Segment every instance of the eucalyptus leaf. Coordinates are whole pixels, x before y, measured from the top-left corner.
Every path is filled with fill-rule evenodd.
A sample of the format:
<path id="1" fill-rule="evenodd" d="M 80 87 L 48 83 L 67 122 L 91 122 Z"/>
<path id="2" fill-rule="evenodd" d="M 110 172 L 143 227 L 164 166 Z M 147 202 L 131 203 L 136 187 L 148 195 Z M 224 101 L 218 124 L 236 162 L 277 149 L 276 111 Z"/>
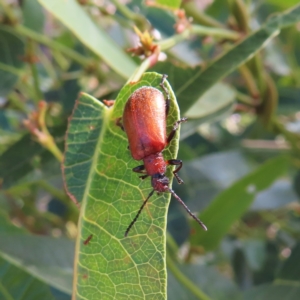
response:
<path id="1" fill-rule="evenodd" d="M 53 296 L 50 291 L 49 287 L 24 271 L 22 269 L 15 266 L 6 260 L 0 252 L 0 299 L 19 300 L 29 300 L 36 299 L 51 300 L 55 300 Z"/>
<path id="2" fill-rule="evenodd" d="M 300 5 L 293 6 L 293 8 L 282 13 L 271 16 L 262 27 L 245 38 L 240 42 L 214 60 L 207 68 L 200 70 L 191 77 L 186 79 L 181 88 L 177 90 L 176 95 L 181 99 L 180 104 L 181 110 L 185 113 L 207 90 L 254 56 L 257 52 L 267 45 L 270 40 L 279 34 L 281 29 L 292 25 L 300 21 Z"/>
<path id="3" fill-rule="evenodd" d="M 37 0 L 23 0 L 22 3 L 23 18 L 23 22 L 24 26 L 25 26 L 42 34 L 44 25 L 45 17 L 44 12 L 41 5 L 39 4 Z"/>
<path id="4" fill-rule="evenodd" d="M 62 22 L 65 26 L 69 28 L 80 41 L 102 59 L 117 73 L 125 78 L 129 78 L 134 71 L 136 66 L 132 59 L 110 38 L 104 30 L 96 25 L 85 11 L 76 0 L 60 1 L 62 0 L 39 0 L 40 3 L 52 14 Z"/>
<path id="5" fill-rule="evenodd" d="M 134 90 L 142 86 L 152 86 L 160 89 L 161 75 L 154 73 L 145 73 L 139 82 L 127 84 L 120 92 L 113 107 L 108 109 L 99 101 L 85 94 L 80 96 L 70 121 L 66 143 L 66 150 L 64 166 L 64 174 L 66 186 L 71 197 L 81 203 L 81 217 L 79 223 L 79 233 L 76 246 L 75 261 L 75 289 L 73 293 L 79 298 L 93 296 L 100 299 L 105 295 L 116 299 L 125 295 L 131 299 L 166 299 L 166 271 L 165 258 L 166 218 L 170 195 L 153 196 L 126 238 L 124 238 L 125 231 L 135 216 L 143 201 L 151 190 L 149 179 L 141 181 L 131 169 L 140 163 L 134 160 L 127 149 L 128 141 L 126 135 L 116 124 L 117 119 L 122 116 L 125 103 Z M 173 92 L 168 84 L 166 85 L 171 97 L 170 111 L 167 119 L 168 131 L 173 127 L 173 123 L 179 119 L 178 109 Z M 164 152 L 165 159 L 176 158 L 178 147 L 178 138 L 174 138 Z M 172 178 L 169 169 L 166 175 Z"/>
<path id="6" fill-rule="evenodd" d="M 283 155 L 269 160 L 252 172 L 236 182 L 230 187 L 219 194 L 213 201 L 201 214 L 200 219 L 206 224 L 208 231 L 204 232 L 199 229 L 197 225 L 193 221 L 192 226 L 196 234 L 192 235 L 191 238 L 192 243 L 203 246 L 206 250 L 212 250 L 218 246 L 222 238 L 227 232 L 236 220 L 238 220 L 247 210 L 254 200 L 257 193 L 265 189 L 273 183 L 277 179 L 284 174 L 289 164 L 289 159 Z"/>
<path id="7" fill-rule="evenodd" d="M 245 300 L 266 300 L 264 299 L 281 300 L 283 299 L 288 300 L 299 300 L 300 288 L 299 286 L 293 284 L 293 282 L 286 282 L 281 284 L 280 283 L 276 284 L 266 284 L 256 287 L 254 287 L 246 291 L 243 298 Z"/>
<path id="8" fill-rule="evenodd" d="M 179 9 L 181 4 L 181 0 L 154 0 L 152 4 L 151 5 L 167 9 L 176 10 L 174 9 Z"/>
<path id="9" fill-rule="evenodd" d="M 6 96 L 11 90 L 17 82 L 19 77 L 16 72 L 22 69 L 23 63 L 21 59 L 25 54 L 25 46 L 23 40 L 12 31 L 7 28 L 0 27 L 0 79 L 1 77 L 0 84 L 0 97 Z M 9 71 L 10 66 L 14 71 Z"/>

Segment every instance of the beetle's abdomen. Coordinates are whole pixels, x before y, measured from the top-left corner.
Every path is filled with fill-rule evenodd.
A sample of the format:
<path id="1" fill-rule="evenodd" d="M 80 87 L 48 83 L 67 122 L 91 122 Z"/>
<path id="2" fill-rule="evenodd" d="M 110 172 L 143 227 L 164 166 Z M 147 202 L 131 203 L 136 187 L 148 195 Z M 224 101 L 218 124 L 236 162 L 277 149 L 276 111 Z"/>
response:
<path id="1" fill-rule="evenodd" d="M 158 89 L 151 87 L 141 87 L 133 93 L 126 103 L 123 115 L 123 125 L 129 141 L 129 146 L 132 156 L 136 160 L 140 160 L 149 155 L 161 152 L 165 147 L 167 142 L 166 139 L 166 102 L 162 93 Z"/>

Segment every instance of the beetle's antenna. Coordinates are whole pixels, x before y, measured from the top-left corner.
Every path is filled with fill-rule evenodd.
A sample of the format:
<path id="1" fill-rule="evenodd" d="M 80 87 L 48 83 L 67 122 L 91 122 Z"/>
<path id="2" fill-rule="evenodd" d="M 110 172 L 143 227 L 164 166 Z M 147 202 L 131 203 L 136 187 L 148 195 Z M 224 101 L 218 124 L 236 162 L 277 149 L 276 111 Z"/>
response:
<path id="1" fill-rule="evenodd" d="M 145 201 L 144 201 L 137 214 L 126 230 L 124 235 L 126 238 L 130 230 L 134 224 L 137 220 L 141 212 L 149 199 L 153 194 L 155 190 L 152 190 L 149 194 Z"/>
<path id="2" fill-rule="evenodd" d="M 172 193 L 172 194 L 178 201 L 186 210 L 192 218 L 196 220 L 205 231 L 207 231 L 207 228 L 202 221 L 193 214 L 187 206 L 175 192 L 170 188 L 168 188 L 169 192 Z"/>

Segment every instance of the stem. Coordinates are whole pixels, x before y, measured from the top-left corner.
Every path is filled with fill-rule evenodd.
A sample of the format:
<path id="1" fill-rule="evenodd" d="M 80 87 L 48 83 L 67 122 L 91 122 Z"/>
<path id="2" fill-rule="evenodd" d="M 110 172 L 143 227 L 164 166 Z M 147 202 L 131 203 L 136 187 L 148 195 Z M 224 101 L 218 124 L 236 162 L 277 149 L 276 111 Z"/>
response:
<path id="1" fill-rule="evenodd" d="M 215 28 L 198 25 L 193 25 L 191 29 L 191 32 L 199 35 L 205 35 L 214 37 L 223 38 L 231 40 L 238 40 L 241 36 L 238 32 L 227 29 L 219 28 Z"/>
<path id="2" fill-rule="evenodd" d="M 50 194 L 55 198 L 56 198 L 62 202 L 63 203 L 67 205 L 68 205 L 71 203 L 69 198 L 65 193 L 60 190 L 49 184 L 44 180 L 40 180 L 33 183 L 35 184 L 42 188 Z"/>
<path id="3" fill-rule="evenodd" d="M 182 32 L 182 33 L 174 35 L 164 40 L 157 42 L 157 43 L 160 47 L 161 51 L 165 51 L 173 47 L 177 44 L 181 42 L 186 40 L 190 35 L 190 30 L 186 30 Z"/>
<path id="4" fill-rule="evenodd" d="M 0 69 L 18 76 L 22 76 L 24 73 L 25 72 L 21 70 L 10 65 L 5 64 L 1 62 L 0 63 Z"/>
<path id="5" fill-rule="evenodd" d="M 200 11 L 199 10 L 195 4 L 191 1 L 184 1 L 182 4 L 182 8 L 185 10 L 186 14 L 192 17 L 194 21 L 200 24 L 207 26 L 213 27 L 224 28 L 224 25 L 211 17 Z"/>
<path id="6" fill-rule="evenodd" d="M 41 108 L 39 115 L 38 120 L 41 130 L 43 133 L 45 137 L 44 139 L 38 139 L 41 144 L 46 148 L 57 158 L 60 163 L 62 163 L 63 159 L 63 155 L 59 148 L 57 146 L 52 135 L 49 132 L 47 128 L 45 120 L 46 118 L 46 113 L 47 107 L 45 104 L 44 107 Z"/>
<path id="7" fill-rule="evenodd" d="M 258 99 L 260 96 L 260 92 L 258 88 L 254 78 L 251 72 L 247 66 L 245 64 L 241 66 L 240 65 L 239 70 L 245 81 L 247 88 L 249 92 L 253 98 Z"/>
<path id="8" fill-rule="evenodd" d="M 5 0 L 0 0 L 0 7 L 1 5 L 3 9 L 5 14 L 9 20 L 12 25 L 14 25 L 18 23 L 18 21 L 14 14 L 14 13 L 9 4 L 6 3 Z"/>
<path id="9" fill-rule="evenodd" d="M 257 77 L 258 85 L 259 89 L 262 95 L 266 90 L 266 83 L 264 73 L 265 75 L 265 70 L 263 64 L 260 53 L 257 53 L 253 58 L 254 68 L 253 72 L 255 77 Z"/>
<path id="10" fill-rule="evenodd" d="M 133 82 L 137 82 L 141 77 L 146 70 L 151 67 L 157 62 L 159 53 L 160 52 L 160 48 L 158 45 L 157 51 L 152 54 L 152 55 L 148 57 L 142 62 L 140 66 L 136 68 L 136 69 L 129 79 L 128 79 L 127 83 Z"/>
<path id="11" fill-rule="evenodd" d="M 260 103 L 257 103 L 256 99 L 253 98 L 236 90 L 235 92 L 237 100 L 242 103 L 248 105 L 252 106 L 256 106 Z"/>
<path id="12" fill-rule="evenodd" d="M 164 51 L 171 48 L 177 44 L 187 39 L 192 35 L 194 34 L 202 36 L 210 36 L 214 37 L 227 39 L 236 41 L 240 38 L 240 34 L 234 31 L 220 28 L 214 28 L 198 25 L 193 25 L 189 28 L 188 28 L 184 31 L 182 33 L 171 36 L 171 37 L 157 43 L 160 47 L 162 51 Z"/>
<path id="13" fill-rule="evenodd" d="M 248 32 L 249 34 L 249 18 L 248 9 L 244 1 L 242 0 L 228 0 L 228 3 L 232 13 L 240 30 L 247 34 Z"/>
<path id="14" fill-rule="evenodd" d="M 285 126 L 279 121 L 274 117 L 273 118 L 271 121 L 272 129 L 277 133 L 278 133 L 282 134 L 285 138 L 291 145 L 293 149 L 296 153 L 299 153 L 300 144 L 300 137 L 298 134 L 291 132 L 285 128 Z"/>
<path id="15" fill-rule="evenodd" d="M 142 28 L 143 30 L 149 27 L 148 22 L 144 17 L 130 10 L 127 6 L 120 3 L 119 0 L 111 0 L 111 1 L 125 18 L 126 18 L 133 21 L 137 26 Z"/>
<path id="16" fill-rule="evenodd" d="M 210 300 L 210 298 L 201 290 L 188 278 L 178 269 L 176 265 L 168 255 L 166 259 L 168 269 L 171 271 L 176 279 L 191 292 L 199 299 L 202 300 Z"/>
<path id="17" fill-rule="evenodd" d="M 28 119 L 23 120 L 24 125 L 34 137 L 36 141 L 44 147 L 49 151 L 57 158 L 61 164 L 63 160 L 63 154 L 57 146 L 53 137 L 49 132 L 46 125 L 46 112 L 48 107 L 46 101 L 41 101 L 38 103 L 38 107 L 36 111 L 29 115 Z"/>
<path id="18" fill-rule="evenodd" d="M 18 93 L 18 92 L 14 91 L 11 91 L 7 97 L 10 102 L 15 107 L 19 110 L 26 114 L 30 113 L 29 112 L 29 110 L 25 104 L 25 103 Z"/>

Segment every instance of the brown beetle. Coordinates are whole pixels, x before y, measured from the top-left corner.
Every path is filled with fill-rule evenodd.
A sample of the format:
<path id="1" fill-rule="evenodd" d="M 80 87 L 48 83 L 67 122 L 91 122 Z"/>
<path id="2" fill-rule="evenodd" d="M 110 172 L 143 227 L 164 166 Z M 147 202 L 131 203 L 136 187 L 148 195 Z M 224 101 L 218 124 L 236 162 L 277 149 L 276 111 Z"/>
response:
<path id="1" fill-rule="evenodd" d="M 180 185 L 183 182 L 177 173 L 182 167 L 182 161 L 177 159 L 173 159 L 165 161 L 162 152 L 173 138 L 178 128 L 180 123 L 185 122 L 187 118 L 182 118 L 175 123 L 171 132 L 167 137 L 166 128 L 166 121 L 169 110 L 170 102 L 170 95 L 164 84 L 167 76 L 163 74 L 160 86 L 166 95 L 166 99 L 161 91 L 155 88 L 146 86 L 141 87 L 134 92 L 129 98 L 125 106 L 122 119 L 122 124 L 118 121 L 118 125 L 126 132 L 129 143 L 129 147 L 132 157 L 136 160 L 143 160 L 144 164 L 133 168 L 134 172 L 145 174 L 139 177 L 143 179 L 151 175 L 151 182 L 153 189 L 143 203 L 135 217 L 126 230 L 125 235 L 126 236 L 138 218 L 142 210 L 155 191 L 159 193 L 164 192 L 170 192 L 184 207 L 192 218 L 193 218 L 201 225 L 204 230 L 207 230 L 206 226 L 192 213 L 186 205 L 179 197 L 169 186 L 169 178 L 165 175 L 167 165 L 174 165 L 179 166 L 172 172 Z"/>

